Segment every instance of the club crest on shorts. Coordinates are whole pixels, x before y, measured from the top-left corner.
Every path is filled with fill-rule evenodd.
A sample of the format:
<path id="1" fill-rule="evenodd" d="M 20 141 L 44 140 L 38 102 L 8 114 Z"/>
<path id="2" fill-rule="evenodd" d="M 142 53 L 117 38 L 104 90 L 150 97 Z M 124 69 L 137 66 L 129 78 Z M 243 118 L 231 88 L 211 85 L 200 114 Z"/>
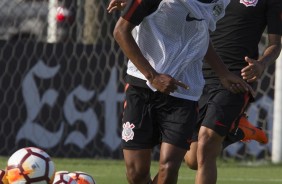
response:
<path id="1" fill-rule="evenodd" d="M 255 7 L 258 1 L 259 0 L 240 0 L 240 3 L 244 4 L 246 7 L 252 6 Z"/>
<path id="2" fill-rule="evenodd" d="M 122 137 L 122 139 L 126 141 L 127 143 L 129 140 L 133 140 L 134 135 L 133 128 L 135 127 L 134 124 L 130 124 L 130 122 L 127 122 L 123 124 Z"/>

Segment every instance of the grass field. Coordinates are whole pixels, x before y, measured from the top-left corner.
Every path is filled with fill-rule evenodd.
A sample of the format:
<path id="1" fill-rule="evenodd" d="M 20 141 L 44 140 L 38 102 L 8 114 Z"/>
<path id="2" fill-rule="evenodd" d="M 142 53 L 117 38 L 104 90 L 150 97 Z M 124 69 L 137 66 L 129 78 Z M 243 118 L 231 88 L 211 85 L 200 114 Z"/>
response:
<path id="1" fill-rule="evenodd" d="M 261 164 L 244 164 L 232 161 L 224 162 L 219 159 L 218 166 L 218 184 L 282 184 L 282 165 L 274 165 L 265 163 Z M 57 171 L 61 170 L 74 171 L 83 171 L 89 173 L 96 180 L 97 184 L 126 184 L 124 164 L 122 160 L 107 160 L 85 159 L 79 159 L 53 158 Z M 179 180 L 178 184 L 193 184 L 194 182 L 195 171 L 190 170 L 183 164 L 180 170 L 179 176 Z M 4 169 L 6 165 L 8 158 L 6 157 L 0 157 L 0 169 Z M 156 174 L 157 168 L 157 162 L 152 162 L 152 175 Z"/>

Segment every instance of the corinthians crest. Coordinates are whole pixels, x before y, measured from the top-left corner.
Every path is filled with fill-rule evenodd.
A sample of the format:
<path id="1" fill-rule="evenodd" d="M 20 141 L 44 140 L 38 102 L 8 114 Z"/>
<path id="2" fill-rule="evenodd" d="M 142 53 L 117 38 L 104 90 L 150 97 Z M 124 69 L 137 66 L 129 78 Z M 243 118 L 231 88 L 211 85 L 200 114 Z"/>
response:
<path id="1" fill-rule="evenodd" d="M 244 4 L 246 7 L 252 6 L 255 7 L 258 1 L 259 0 L 240 0 L 240 3 Z"/>
<path id="2" fill-rule="evenodd" d="M 130 124 L 130 122 L 127 122 L 123 124 L 122 139 L 126 141 L 126 142 L 133 139 L 134 135 L 133 128 L 135 127 L 134 124 Z"/>

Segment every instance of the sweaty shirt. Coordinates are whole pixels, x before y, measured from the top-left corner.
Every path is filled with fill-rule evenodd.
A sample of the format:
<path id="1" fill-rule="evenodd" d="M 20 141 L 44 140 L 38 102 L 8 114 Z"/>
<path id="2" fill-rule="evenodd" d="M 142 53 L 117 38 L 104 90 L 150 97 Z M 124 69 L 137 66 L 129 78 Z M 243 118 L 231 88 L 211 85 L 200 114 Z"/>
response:
<path id="1" fill-rule="evenodd" d="M 211 35 L 212 42 L 216 50 L 230 71 L 233 71 L 240 76 L 240 70 L 247 65 L 246 61 L 244 59 L 245 55 L 256 60 L 259 55 L 258 46 L 263 32 L 266 28 L 267 33 L 282 35 L 282 0 L 231 0 L 225 11 L 225 16 L 217 22 L 217 28 Z M 204 63 L 203 72 L 207 83 L 219 82 L 217 76 L 207 63 Z"/>
<path id="2" fill-rule="evenodd" d="M 189 90 L 179 87 L 174 93 L 169 94 L 175 97 L 197 101 L 201 95 L 204 83 L 202 72 L 202 62 L 207 50 L 209 43 L 209 31 L 214 31 L 218 20 L 224 16 L 224 10 L 230 0 L 215 0 L 211 3 L 204 3 L 197 0 L 136 0 L 134 1 L 129 1 L 128 6 L 123 13 L 122 17 L 133 24 L 137 25 L 137 35 L 135 39 L 143 55 L 157 72 L 170 75 L 177 80 L 181 81 L 189 86 Z M 129 59 L 127 67 L 127 74 L 131 77 L 146 81 L 144 76 Z"/>

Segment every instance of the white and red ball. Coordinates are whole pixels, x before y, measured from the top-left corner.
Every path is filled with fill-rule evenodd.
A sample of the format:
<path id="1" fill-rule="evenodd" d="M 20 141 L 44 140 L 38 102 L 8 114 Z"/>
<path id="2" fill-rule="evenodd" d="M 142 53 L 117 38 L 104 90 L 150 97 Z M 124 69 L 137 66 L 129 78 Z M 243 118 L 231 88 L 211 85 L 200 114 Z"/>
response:
<path id="1" fill-rule="evenodd" d="M 25 148 L 19 149 L 19 150 L 12 154 L 10 158 L 8 160 L 6 171 L 7 171 L 7 177 L 9 184 L 50 184 L 53 182 L 55 171 L 55 167 L 53 162 L 48 154 L 44 151 L 38 148 L 34 147 L 27 147 Z"/>
<path id="2" fill-rule="evenodd" d="M 53 184 L 77 184 L 77 183 L 73 178 L 68 175 L 70 173 L 67 171 L 57 171 L 55 174 L 55 175 L 54 179 Z"/>
<path id="3" fill-rule="evenodd" d="M 77 184 L 96 184 L 96 183 L 92 176 L 89 174 L 85 172 L 77 171 L 73 172 L 70 172 L 69 174 L 75 181 L 76 179 Z"/>

